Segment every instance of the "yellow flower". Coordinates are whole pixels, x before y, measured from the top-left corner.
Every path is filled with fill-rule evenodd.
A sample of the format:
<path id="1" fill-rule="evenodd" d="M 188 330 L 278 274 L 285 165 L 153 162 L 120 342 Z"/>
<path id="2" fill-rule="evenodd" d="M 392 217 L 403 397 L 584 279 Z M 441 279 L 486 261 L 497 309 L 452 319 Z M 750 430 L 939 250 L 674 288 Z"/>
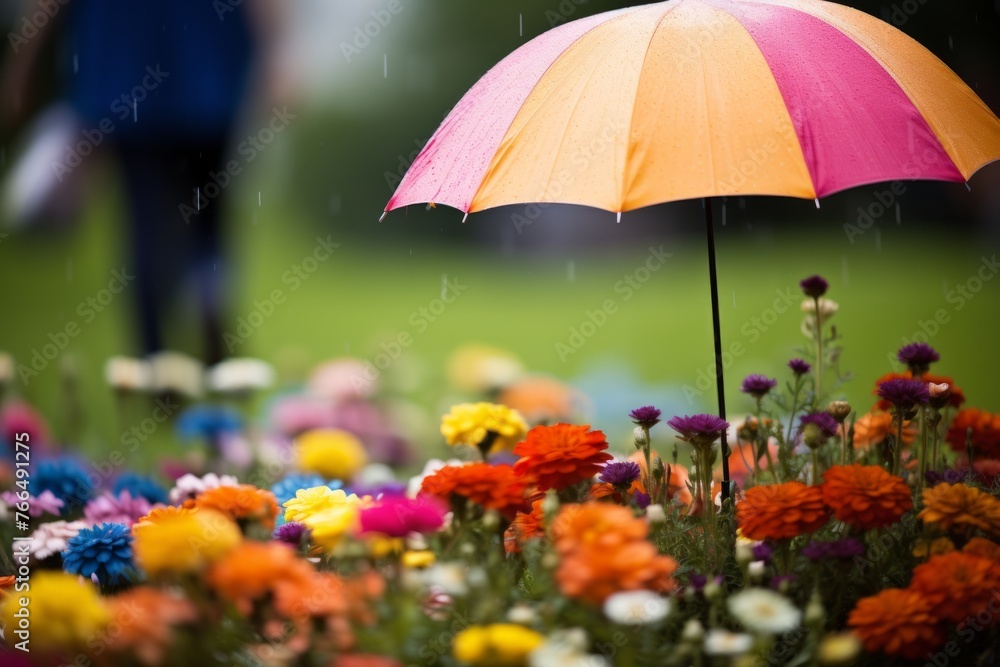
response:
<path id="1" fill-rule="evenodd" d="M 447 365 L 448 380 L 457 388 L 464 392 L 479 394 L 502 387 L 506 387 L 524 375 L 525 368 L 518 358 L 509 352 L 496 348 L 479 345 L 466 345 L 456 350 L 449 358 Z"/>
<path id="2" fill-rule="evenodd" d="M 406 551 L 403 555 L 401 561 L 402 565 L 409 568 L 420 569 L 428 567 L 434 563 L 436 559 L 434 552 L 430 551 Z"/>
<path id="3" fill-rule="evenodd" d="M 16 633 L 26 622 L 30 631 L 29 649 L 41 654 L 85 649 L 89 640 L 103 631 L 110 620 L 110 613 L 92 583 L 77 576 L 61 572 L 39 571 L 32 575 L 29 590 L 9 594 L 1 598 L 0 617 L 3 621 L 5 640 L 11 647 L 23 639 Z M 31 615 L 25 619 L 16 615 L 21 609 L 27 609 Z M 27 598 L 27 605 L 21 605 L 22 598 Z"/>
<path id="4" fill-rule="evenodd" d="M 495 439 L 492 441 L 491 452 L 503 449 L 511 450 L 527 433 L 527 425 L 519 413 L 503 405 L 482 402 L 454 405 L 450 412 L 442 417 L 441 432 L 449 445 L 462 444 L 477 448 L 491 433 Z"/>
<path id="5" fill-rule="evenodd" d="M 529 654 L 544 642 L 544 637 L 538 633 L 522 626 L 514 624 L 495 624 L 487 626 L 473 626 L 463 631 L 456 636 L 453 643 L 453 655 L 461 662 L 484 667 L 514 667 L 525 664 Z"/>
<path id="6" fill-rule="evenodd" d="M 862 651 L 862 645 L 858 637 L 851 633 L 828 634 L 819 644 L 817 655 L 820 665 L 832 667 L 845 667 L 853 664 Z"/>
<path id="7" fill-rule="evenodd" d="M 333 490 L 326 486 L 319 486 L 306 489 L 301 489 L 296 492 L 296 496 L 285 502 L 285 521 L 290 522 L 302 522 L 312 515 L 347 504 L 359 504 L 363 501 L 354 494 L 349 495 L 343 490 Z"/>
<path id="8" fill-rule="evenodd" d="M 345 503 L 314 513 L 302 519 L 302 523 L 310 530 L 311 542 L 329 552 L 336 548 L 344 535 L 356 528 L 359 511 L 357 503 L 349 503 Z"/>
<path id="9" fill-rule="evenodd" d="M 365 541 L 369 554 L 372 558 L 379 559 L 385 558 L 396 554 L 400 554 L 405 548 L 405 544 L 403 538 L 392 538 L 376 534 L 371 534 Z"/>
<path id="10" fill-rule="evenodd" d="M 241 542 L 241 532 L 237 525 L 226 516 L 212 510 L 201 509 L 191 512 L 164 513 L 152 521 L 146 521 L 133 526 L 135 558 L 138 564 L 150 576 L 166 573 L 182 573 L 198 571 L 227 554 Z"/>
<path id="11" fill-rule="evenodd" d="M 349 432 L 336 429 L 314 429 L 299 436 L 295 442 L 298 464 L 302 471 L 316 473 L 330 479 L 349 480 L 367 463 L 367 454 L 360 440 Z"/>
<path id="12" fill-rule="evenodd" d="M 940 537 L 931 541 L 923 539 L 917 541 L 912 551 L 913 556 L 920 558 L 927 558 L 933 556 L 946 554 L 956 550 L 953 541 L 946 537 Z"/>

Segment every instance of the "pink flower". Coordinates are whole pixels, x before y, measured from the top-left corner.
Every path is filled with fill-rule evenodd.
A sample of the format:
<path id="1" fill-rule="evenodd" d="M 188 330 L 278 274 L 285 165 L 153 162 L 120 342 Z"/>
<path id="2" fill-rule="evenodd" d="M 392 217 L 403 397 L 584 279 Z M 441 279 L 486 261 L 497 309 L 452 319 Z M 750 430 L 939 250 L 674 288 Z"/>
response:
<path id="1" fill-rule="evenodd" d="M 40 561 L 63 551 L 67 548 L 67 542 L 81 530 L 87 527 L 86 523 L 82 521 L 67 522 L 62 520 L 40 524 L 32 534 L 28 549 L 31 554 L 36 560 Z"/>
<path id="2" fill-rule="evenodd" d="M 57 497 L 49 490 L 45 490 L 38 497 L 30 496 L 27 501 L 28 505 L 28 514 L 32 517 L 38 517 L 44 514 L 49 514 L 55 516 L 59 516 L 64 505 L 63 501 Z M 15 493 L 11 491 L 7 491 L 2 494 L 2 499 L 7 506 L 13 509 L 22 502 Z"/>
<path id="3" fill-rule="evenodd" d="M 142 497 L 133 498 L 128 490 L 124 490 L 116 497 L 108 492 L 88 502 L 84 510 L 85 519 L 92 525 L 103 523 L 123 523 L 130 527 L 140 518 L 148 514 L 152 507 L 148 500 Z"/>
<path id="4" fill-rule="evenodd" d="M 28 434 L 28 443 L 32 448 L 49 444 L 48 430 L 44 420 L 31 406 L 24 402 L 10 401 L 0 412 L 0 439 L 7 443 L 9 447 L 13 450 L 17 434 Z"/>
<path id="5" fill-rule="evenodd" d="M 360 517 L 361 533 L 379 533 L 391 537 L 403 537 L 411 533 L 428 533 L 436 531 L 443 525 L 446 507 L 434 497 L 422 496 L 415 499 L 399 497 L 387 497 L 374 506 L 361 510 Z"/>

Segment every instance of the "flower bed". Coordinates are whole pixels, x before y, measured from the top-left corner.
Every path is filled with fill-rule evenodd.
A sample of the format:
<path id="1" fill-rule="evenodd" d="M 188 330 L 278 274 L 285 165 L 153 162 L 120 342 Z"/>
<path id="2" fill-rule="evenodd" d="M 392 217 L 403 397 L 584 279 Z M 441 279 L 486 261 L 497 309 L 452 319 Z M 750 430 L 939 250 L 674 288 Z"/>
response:
<path id="1" fill-rule="evenodd" d="M 10 401 L 3 413 L 5 511 L 2 610 L 7 664 L 142 665 L 586 665 L 943 664 L 956 656 L 962 665 L 995 656 L 1000 586 L 1000 416 L 964 406 L 966 398 L 951 378 L 930 374 L 940 355 L 924 343 L 898 351 L 906 370 L 876 380 L 871 411 L 859 413 L 837 397 L 839 341 L 829 323 L 837 309 L 822 278 L 803 280 L 805 359 L 790 360 L 786 379 L 752 374 L 741 383 L 750 415 L 730 423 L 709 414 L 664 416 L 652 405 L 632 410 L 634 450 L 614 453 L 603 431 L 567 421 L 575 396 L 554 380 L 518 380 L 509 359 L 493 357 L 484 381 L 471 381 L 483 401 L 454 405 L 441 419 L 440 432 L 456 458 L 428 461 L 417 476 L 397 479 L 411 454 L 397 416 L 377 394 L 359 362 L 340 360 L 317 369 L 305 390 L 270 402 L 264 428 L 246 420 L 247 399 L 273 382 L 267 364 L 236 359 L 208 374 L 215 402 L 191 404 L 174 420 L 178 438 L 203 443 L 202 454 L 164 463 L 172 483 L 114 466 L 107 475 L 49 445 L 47 431 L 28 406 Z M 166 356 L 149 361 L 115 360 L 107 367 L 122 408 L 198 393 L 203 372 L 187 360 Z M 466 352 L 458 366 L 466 378 L 474 375 L 482 354 Z M 725 454 L 734 484 L 723 489 L 720 462 Z"/>

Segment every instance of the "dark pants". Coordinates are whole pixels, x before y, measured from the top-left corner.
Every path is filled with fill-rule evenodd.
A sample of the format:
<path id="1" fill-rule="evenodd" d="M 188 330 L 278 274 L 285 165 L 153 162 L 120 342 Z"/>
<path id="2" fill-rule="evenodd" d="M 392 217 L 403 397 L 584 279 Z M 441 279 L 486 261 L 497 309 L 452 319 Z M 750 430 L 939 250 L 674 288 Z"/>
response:
<path id="1" fill-rule="evenodd" d="M 222 335 L 225 277 L 219 193 L 212 184 L 210 173 L 221 171 L 225 143 L 214 144 L 185 146 L 150 144 L 121 144 L 117 148 L 124 174 L 130 221 L 130 258 L 126 268 L 136 276 L 134 294 L 142 352 L 146 354 L 164 350 L 164 330 L 169 310 L 185 287 L 192 286 L 197 294 L 196 307 L 204 361 L 211 365 L 224 357 Z"/>

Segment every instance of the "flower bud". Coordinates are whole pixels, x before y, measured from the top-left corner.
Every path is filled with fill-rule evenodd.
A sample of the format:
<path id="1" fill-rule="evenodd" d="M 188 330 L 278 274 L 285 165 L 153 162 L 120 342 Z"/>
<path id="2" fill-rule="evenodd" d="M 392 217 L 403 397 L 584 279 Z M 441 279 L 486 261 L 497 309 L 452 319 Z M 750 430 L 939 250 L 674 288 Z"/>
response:
<path id="1" fill-rule="evenodd" d="M 646 514 L 648 521 L 652 524 L 661 524 L 665 522 L 666 516 L 663 505 L 659 504 L 650 504 L 646 509 Z"/>
<path id="2" fill-rule="evenodd" d="M 765 563 L 762 561 L 754 561 L 749 563 L 748 568 L 748 575 L 755 580 L 759 580 L 763 577 L 765 570 Z"/>
<path id="3" fill-rule="evenodd" d="M 642 427 L 636 426 L 633 432 L 634 442 L 637 449 L 641 449 L 649 445 L 649 438 L 648 431 Z"/>
<path id="4" fill-rule="evenodd" d="M 714 580 L 709 580 L 703 588 L 703 592 L 706 599 L 711 600 L 716 599 L 722 595 L 722 587 Z"/>
<path id="5" fill-rule="evenodd" d="M 558 497 L 554 489 L 550 489 L 546 494 L 541 506 L 546 517 L 554 516 L 558 512 L 560 505 Z"/>
<path id="6" fill-rule="evenodd" d="M 12 382 L 14 375 L 15 364 L 12 356 L 5 352 L 0 352 L 0 388 L 8 385 Z"/>
<path id="7" fill-rule="evenodd" d="M 700 644 L 705 634 L 702 624 L 697 619 L 691 619 L 686 622 L 682 631 L 682 640 L 694 644 Z"/>
<path id="8" fill-rule="evenodd" d="M 828 413 L 835 418 L 838 422 L 843 423 L 851 413 L 852 407 L 847 401 L 832 401 L 827 408 Z"/>
<path id="9" fill-rule="evenodd" d="M 494 510 L 487 510 L 482 517 L 482 523 L 483 527 L 489 530 L 495 529 L 499 524 L 499 518 L 498 513 Z"/>
<path id="10" fill-rule="evenodd" d="M 805 623 L 811 625 L 818 625 L 823 623 L 826 615 L 824 607 L 820 598 L 817 594 L 813 594 L 810 599 L 805 611 Z"/>
<path id="11" fill-rule="evenodd" d="M 735 558 L 738 564 L 743 565 L 747 564 L 754 560 L 753 548 L 752 544 L 738 539 L 735 546 Z"/>

